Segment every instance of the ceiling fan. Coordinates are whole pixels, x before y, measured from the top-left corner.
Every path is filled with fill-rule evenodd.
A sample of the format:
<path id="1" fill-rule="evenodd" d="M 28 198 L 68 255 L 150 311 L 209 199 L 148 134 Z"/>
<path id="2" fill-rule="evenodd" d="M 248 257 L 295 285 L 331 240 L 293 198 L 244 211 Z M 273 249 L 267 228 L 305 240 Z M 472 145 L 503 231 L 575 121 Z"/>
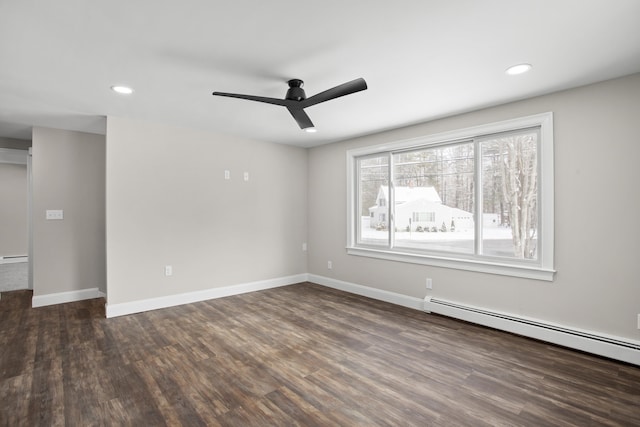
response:
<path id="1" fill-rule="evenodd" d="M 304 82 L 299 79 L 292 79 L 288 81 L 289 88 L 284 99 L 257 96 L 219 92 L 213 92 L 212 95 L 244 99 L 277 105 L 286 107 L 298 124 L 300 128 L 308 132 L 315 132 L 316 130 L 311 120 L 304 110 L 305 108 L 340 97 L 368 89 L 364 78 L 359 78 L 337 86 L 307 98 L 303 88 Z"/>

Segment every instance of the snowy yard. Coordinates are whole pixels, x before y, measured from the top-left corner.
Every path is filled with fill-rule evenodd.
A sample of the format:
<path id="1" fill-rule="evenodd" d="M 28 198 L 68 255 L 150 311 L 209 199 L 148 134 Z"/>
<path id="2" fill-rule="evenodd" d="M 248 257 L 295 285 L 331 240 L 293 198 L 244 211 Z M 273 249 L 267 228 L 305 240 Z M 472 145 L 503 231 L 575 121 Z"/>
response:
<path id="1" fill-rule="evenodd" d="M 395 246 L 418 249 L 472 254 L 474 250 L 474 229 L 460 229 L 452 232 L 416 232 L 398 231 L 394 233 Z M 512 240 L 512 232 L 510 227 L 488 226 L 483 229 L 483 254 L 500 257 L 514 257 L 514 248 Z M 362 217 L 361 239 L 363 243 L 386 245 L 389 237 L 387 230 L 378 230 L 369 227 L 369 217 Z"/>
<path id="2" fill-rule="evenodd" d="M 395 239 L 419 241 L 449 241 L 474 240 L 474 229 L 468 229 L 466 230 L 457 230 L 453 232 L 418 232 L 414 231 L 410 232 L 402 231 L 395 232 Z M 511 229 L 507 227 L 492 227 L 483 229 L 483 236 L 484 240 L 501 240 L 506 239 L 511 240 L 512 236 Z M 385 240 L 389 237 L 387 230 L 377 230 L 368 226 L 362 226 L 362 238 L 368 240 Z"/>

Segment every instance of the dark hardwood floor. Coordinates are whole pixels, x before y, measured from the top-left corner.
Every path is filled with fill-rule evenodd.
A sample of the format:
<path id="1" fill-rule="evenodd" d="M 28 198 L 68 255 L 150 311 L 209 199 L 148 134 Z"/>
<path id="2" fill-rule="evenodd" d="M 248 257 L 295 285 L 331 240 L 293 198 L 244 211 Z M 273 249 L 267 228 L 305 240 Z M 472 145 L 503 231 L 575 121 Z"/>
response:
<path id="1" fill-rule="evenodd" d="M 68 425 L 309 426 L 640 426 L 640 368 L 439 316 L 415 311 L 311 284 L 301 284 L 105 320 L 103 299 L 32 309 L 30 291 L 4 292 L 0 301 L 0 426 Z"/>

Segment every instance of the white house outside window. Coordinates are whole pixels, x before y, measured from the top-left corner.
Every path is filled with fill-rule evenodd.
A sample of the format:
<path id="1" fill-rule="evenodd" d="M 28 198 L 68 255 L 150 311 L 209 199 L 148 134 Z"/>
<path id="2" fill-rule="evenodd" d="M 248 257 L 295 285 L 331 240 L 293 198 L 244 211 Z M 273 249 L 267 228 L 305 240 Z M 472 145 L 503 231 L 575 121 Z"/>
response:
<path id="1" fill-rule="evenodd" d="M 547 280 L 553 280 L 553 152 L 552 113 L 534 116 L 374 147 L 351 150 L 347 154 L 350 183 L 348 201 L 349 228 L 347 249 L 350 254 Z"/>

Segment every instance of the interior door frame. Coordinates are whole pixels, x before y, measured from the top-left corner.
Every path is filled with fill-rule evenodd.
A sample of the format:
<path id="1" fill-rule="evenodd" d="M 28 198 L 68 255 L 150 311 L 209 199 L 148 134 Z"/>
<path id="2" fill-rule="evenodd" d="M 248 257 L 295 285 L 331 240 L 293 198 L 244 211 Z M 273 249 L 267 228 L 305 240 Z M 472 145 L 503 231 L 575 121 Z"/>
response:
<path id="1" fill-rule="evenodd" d="M 33 246 L 32 223 L 32 149 L 30 146 L 28 150 L 8 148 L 0 148 L 0 163 L 13 164 L 24 164 L 27 168 L 27 229 L 28 227 L 27 248 L 28 278 L 28 289 L 33 289 L 33 280 L 32 276 L 33 268 Z"/>

